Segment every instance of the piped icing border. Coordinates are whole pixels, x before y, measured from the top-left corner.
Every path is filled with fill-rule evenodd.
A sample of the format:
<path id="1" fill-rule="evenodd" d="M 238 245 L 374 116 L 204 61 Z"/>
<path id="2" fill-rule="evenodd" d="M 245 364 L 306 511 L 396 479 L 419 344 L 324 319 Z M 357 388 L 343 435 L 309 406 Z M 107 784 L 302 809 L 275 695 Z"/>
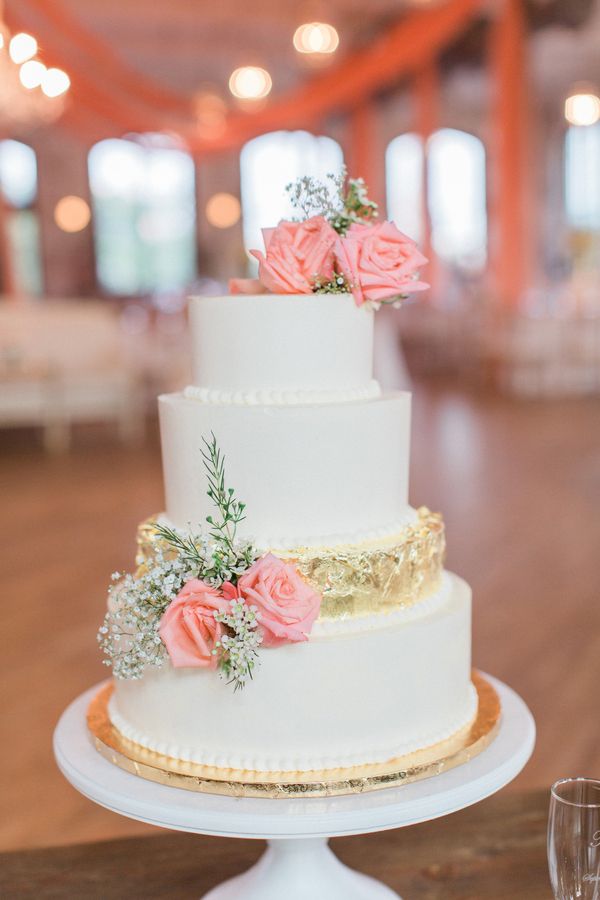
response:
<path id="1" fill-rule="evenodd" d="M 375 737 L 370 735 L 351 749 L 343 748 L 329 748 L 329 752 L 317 755 L 278 756 L 255 754 L 247 754 L 240 748 L 227 754 L 217 753 L 206 748 L 181 746 L 175 743 L 161 740 L 131 725 L 117 709 L 117 696 L 113 693 L 108 704 L 108 712 L 111 722 L 126 739 L 142 747 L 165 756 L 186 762 L 227 769 L 258 771 L 271 770 L 286 772 L 325 770 L 369 764 L 378 764 L 442 742 L 472 723 L 477 713 L 478 697 L 474 684 L 469 684 L 458 711 L 453 711 L 436 730 L 413 735 L 410 740 L 398 740 L 394 743 L 379 744 Z"/>
<path id="2" fill-rule="evenodd" d="M 473 722 L 441 742 L 380 764 L 322 771 L 268 772 L 221 769 L 188 763 L 155 753 L 125 739 L 112 724 L 107 711 L 108 701 L 113 691 L 112 683 L 104 684 L 88 708 L 87 722 L 95 748 L 106 760 L 132 774 L 154 782 L 202 793 L 239 797 L 274 799 L 338 796 L 401 786 L 439 774 L 471 760 L 488 747 L 498 733 L 502 721 L 500 700 L 493 686 L 476 670 L 471 676 L 478 696 L 477 714 Z"/>
<path id="3" fill-rule="evenodd" d="M 406 512 L 396 520 L 381 527 L 361 530 L 352 532 L 340 532 L 327 535 L 287 535 L 285 538 L 279 535 L 264 535 L 256 536 L 256 544 L 263 550 L 270 550 L 277 552 L 289 553 L 289 548 L 318 549 L 373 543 L 389 543 L 394 541 L 400 533 L 410 526 L 417 525 L 419 517 L 419 512 L 411 507 L 406 507 Z"/>
<path id="4" fill-rule="evenodd" d="M 359 401 L 378 398 L 382 393 L 380 384 L 373 378 L 368 385 L 363 388 L 334 390 L 276 389 L 235 390 L 203 387 L 189 384 L 183 391 L 184 398 L 210 404 L 237 405 L 292 405 L 321 404 Z"/>

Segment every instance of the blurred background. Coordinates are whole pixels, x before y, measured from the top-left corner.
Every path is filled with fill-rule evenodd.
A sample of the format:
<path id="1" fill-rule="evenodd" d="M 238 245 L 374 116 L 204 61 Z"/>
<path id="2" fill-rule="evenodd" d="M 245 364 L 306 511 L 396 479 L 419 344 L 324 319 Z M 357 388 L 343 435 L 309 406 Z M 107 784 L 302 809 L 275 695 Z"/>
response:
<path id="1" fill-rule="evenodd" d="M 365 179 L 383 214 L 418 241 L 431 261 L 426 276 L 432 289 L 399 311 L 381 310 L 377 317 L 377 375 L 386 387 L 410 387 L 415 393 L 411 501 L 444 511 L 449 533 L 449 564 L 474 585 L 474 662 L 516 686 L 532 706 L 540 729 L 539 749 L 516 786 L 543 786 L 559 776 L 600 772 L 597 718 L 600 665 L 600 519 L 600 1 L 594 0 L 258 0 L 175 0 L 162 4 L 133 0 L 6 0 L 0 7 L 0 536 L 3 560 L 3 793 L 11 811 L 0 825 L 0 848 L 62 843 L 137 832 L 143 827 L 95 808 L 72 790 L 53 767 L 51 729 L 67 702 L 105 675 L 94 643 L 110 574 L 133 566 L 135 527 L 163 504 L 155 403 L 158 392 L 178 389 L 190 380 L 186 295 L 224 292 L 229 277 L 253 274 L 248 248 L 263 247 L 259 230 L 290 214 L 284 186 L 297 177 L 347 169 Z"/>

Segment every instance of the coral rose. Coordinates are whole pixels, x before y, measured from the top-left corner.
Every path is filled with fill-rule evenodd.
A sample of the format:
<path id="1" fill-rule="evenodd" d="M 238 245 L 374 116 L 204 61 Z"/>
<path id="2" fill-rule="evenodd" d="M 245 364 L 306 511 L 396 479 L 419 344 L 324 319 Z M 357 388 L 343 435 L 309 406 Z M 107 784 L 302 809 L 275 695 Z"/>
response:
<path id="1" fill-rule="evenodd" d="M 159 634 L 167 649 L 173 667 L 198 667 L 217 668 L 217 655 L 212 652 L 223 633 L 223 625 L 215 620 L 214 613 L 229 610 L 229 599 L 210 585 L 198 579 L 193 579 L 186 583 L 164 613 L 159 624 Z"/>
<path id="2" fill-rule="evenodd" d="M 429 284 L 415 279 L 418 269 L 427 262 L 414 241 L 398 230 L 393 222 L 385 222 L 373 225 L 352 224 L 345 237 L 338 239 L 335 250 L 338 268 L 350 284 L 357 306 L 369 301 L 378 303 L 428 288 Z"/>
<path id="3" fill-rule="evenodd" d="M 315 279 L 330 280 L 334 273 L 334 257 L 333 250 L 338 235 L 322 216 L 315 216 L 302 222 L 281 221 L 275 229 L 263 229 L 265 244 L 265 255 L 255 249 L 249 252 L 259 260 L 259 278 L 263 285 L 274 293 L 292 294 L 303 293 L 311 293 Z"/>
<path id="4" fill-rule="evenodd" d="M 294 566 L 286 563 L 272 554 L 268 554 L 255 562 L 239 580 L 237 586 L 239 593 L 248 604 L 256 606 L 260 615 L 259 624 L 263 637 L 263 647 L 273 647 L 284 643 L 305 641 L 320 610 L 321 596 L 305 583 Z"/>
<path id="5" fill-rule="evenodd" d="M 234 295 L 239 294 L 250 295 L 263 294 L 267 291 L 259 279 L 243 278 L 231 278 L 229 281 L 228 286 L 230 294 Z"/>

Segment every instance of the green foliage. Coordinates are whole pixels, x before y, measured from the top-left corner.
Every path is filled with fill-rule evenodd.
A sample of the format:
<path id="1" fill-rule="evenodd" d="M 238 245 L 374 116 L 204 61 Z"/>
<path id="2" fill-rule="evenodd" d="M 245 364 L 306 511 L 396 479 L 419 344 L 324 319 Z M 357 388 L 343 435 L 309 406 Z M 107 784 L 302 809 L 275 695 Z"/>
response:
<path id="1" fill-rule="evenodd" d="M 245 505 L 236 499 L 234 489 L 226 487 L 224 459 L 213 433 L 201 452 L 208 480 L 207 494 L 216 506 L 219 515 L 206 517 L 211 529 L 208 534 L 186 532 L 158 522 L 151 523 L 158 540 L 151 558 L 134 574 L 115 574 L 109 593 L 109 610 L 98 634 L 98 640 L 106 658 L 105 664 L 111 666 L 116 678 L 139 679 L 148 667 L 162 665 L 166 658 L 166 650 L 159 634 L 160 619 L 185 584 L 196 577 L 218 589 L 226 582 L 236 583 L 258 557 L 252 542 L 237 539 L 237 526 L 244 518 Z M 257 654 L 262 638 L 258 628 L 257 610 L 236 599 L 227 613 L 216 613 L 215 618 L 225 626 L 226 631 L 215 649 L 221 674 L 238 690 L 246 684 L 258 663 Z"/>
<path id="2" fill-rule="evenodd" d="M 211 441 L 203 439 L 204 447 L 201 452 L 207 475 L 208 488 L 207 493 L 218 511 L 218 516 L 208 515 L 206 520 L 210 527 L 208 537 L 188 535 L 170 527 L 157 522 L 153 524 L 156 534 L 163 540 L 184 560 L 197 567 L 197 577 L 219 587 L 225 580 L 236 584 L 238 577 L 256 560 L 256 552 L 251 543 L 237 539 L 237 526 L 245 517 L 245 504 L 237 500 L 233 488 L 226 487 L 224 457 L 218 446 L 215 435 L 211 433 Z"/>
<path id="3" fill-rule="evenodd" d="M 343 274 L 336 272 L 335 271 L 333 277 L 328 281 L 318 278 L 314 281 L 313 289 L 314 293 L 347 293 L 351 292 L 351 286 Z"/>
<path id="4" fill-rule="evenodd" d="M 207 494 L 219 511 L 220 519 L 216 519 L 212 516 L 207 516 L 206 521 L 211 527 L 209 533 L 215 541 L 222 542 L 232 550 L 238 524 L 245 518 L 245 504 L 235 499 L 234 489 L 225 487 L 225 477 L 224 458 L 217 444 L 214 433 L 211 433 L 211 442 L 203 438 L 205 449 L 201 450 L 205 468 L 207 473 L 208 487 Z"/>
<path id="5" fill-rule="evenodd" d="M 354 179 L 344 179 L 340 188 L 341 210 L 331 223 L 333 228 L 341 235 L 345 235 L 352 224 L 368 224 L 374 219 L 378 217 L 378 205 L 368 197 L 368 188 L 362 178 Z"/>
<path id="6" fill-rule="evenodd" d="M 153 522 L 152 526 L 157 536 L 170 546 L 172 547 L 181 559 L 193 565 L 203 566 L 205 560 L 196 542 L 192 536 L 183 534 L 168 526 L 158 522 Z"/>

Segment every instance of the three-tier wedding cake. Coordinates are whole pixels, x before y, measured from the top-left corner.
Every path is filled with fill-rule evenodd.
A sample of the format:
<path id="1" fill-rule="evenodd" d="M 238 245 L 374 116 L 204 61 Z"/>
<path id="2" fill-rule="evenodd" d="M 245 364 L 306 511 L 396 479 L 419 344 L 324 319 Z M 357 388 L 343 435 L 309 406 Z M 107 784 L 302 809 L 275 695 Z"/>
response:
<path id="1" fill-rule="evenodd" d="M 116 677 L 108 711 L 113 726 L 126 741 L 169 759 L 228 770 L 287 775 L 384 763 L 442 742 L 470 728 L 477 712 L 477 694 L 470 679 L 471 599 L 468 584 L 444 569 L 444 531 L 441 516 L 408 505 L 410 394 L 384 393 L 373 377 L 373 325 L 377 305 L 422 287 L 414 272 L 424 261 L 413 243 L 389 223 L 372 224 L 361 182 L 352 182 L 343 210 L 351 221 L 334 224 L 331 216 L 310 216 L 303 222 L 284 222 L 266 235 L 267 255 L 260 254 L 259 284 L 234 284 L 234 289 L 254 292 L 190 299 L 194 381 L 183 392 L 159 397 L 166 503 L 165 512 L 139 527 L 137 573 L 115 578 L 100 639 Z"/>

